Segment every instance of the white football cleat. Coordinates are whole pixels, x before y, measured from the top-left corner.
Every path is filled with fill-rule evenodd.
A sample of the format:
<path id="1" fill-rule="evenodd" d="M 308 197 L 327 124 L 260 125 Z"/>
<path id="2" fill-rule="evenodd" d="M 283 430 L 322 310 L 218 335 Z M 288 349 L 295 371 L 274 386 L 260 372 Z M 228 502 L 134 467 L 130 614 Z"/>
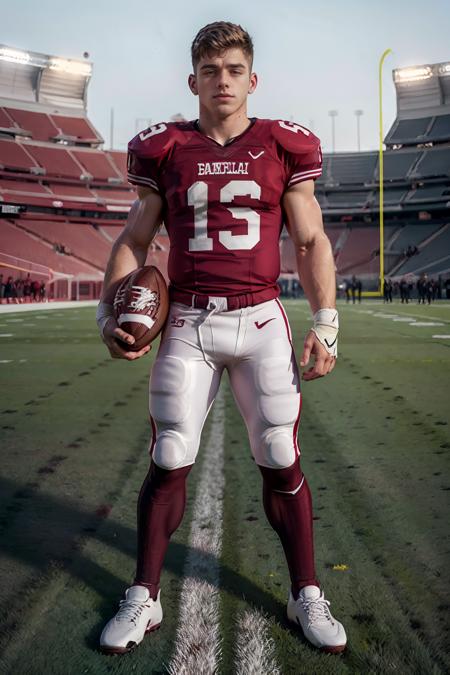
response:
<path id="1" fill-rule="evenodd" d="M 120 601 L 120 608 L 116 615 L 108 622 L 102 632 L 100 639 L 100 648 L 102 652 L 109 654 L 122 654 L 133 650 L 143 639 L 146 633 L 158 629 L 162 621 L 163 614 L 160 601 L 160 590 L 156 600 L 152 600 L 148 589 L 140 585 L 133 585 L 125 591 L 125 599 Z"/>
<path id="2" fill-rule="evenodd" d="M 328 653 L 338 653 L 345 650 L 347 639 L 343 625 L 332 616 L 329 608 L 330 602 L 324 598 L 324 594 L 316 585 L 308 585 L 301 589 L 297 600 L 295 600 L 290 591 L 287 609 L 288 619 L 300 625 L 306 638 L 316 647 Z"/>

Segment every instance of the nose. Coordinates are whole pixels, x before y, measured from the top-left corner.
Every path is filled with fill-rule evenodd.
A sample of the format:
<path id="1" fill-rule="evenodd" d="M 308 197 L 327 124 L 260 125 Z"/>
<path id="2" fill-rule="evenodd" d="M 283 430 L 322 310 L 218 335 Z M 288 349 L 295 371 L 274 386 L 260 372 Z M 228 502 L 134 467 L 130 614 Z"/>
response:
<path id="1" fill-rule="evenodd" d="M 229 85 L 228 78 L 228 74 L 225 68 L 222 68 L 218 73 L 217 81 L 217 85 L 220 90 L 226 89 Z"/>

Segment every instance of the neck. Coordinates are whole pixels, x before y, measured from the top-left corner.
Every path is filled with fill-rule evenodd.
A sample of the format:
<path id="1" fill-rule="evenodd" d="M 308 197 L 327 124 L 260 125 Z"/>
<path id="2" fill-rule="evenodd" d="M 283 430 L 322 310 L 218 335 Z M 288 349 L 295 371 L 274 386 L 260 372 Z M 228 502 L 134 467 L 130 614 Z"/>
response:
<path id="1" fill-rule="evenodd" d="M 199 119 L 199 127 L 202 133 L 211 138 L 222 145 L 224 145 L 232 139 L 244 132 L 251 123 L 247 115 L 247 111 L 245 107 L 226 117 L 219 117 L 214 115 L 209 111 L 200 106 Z"/>

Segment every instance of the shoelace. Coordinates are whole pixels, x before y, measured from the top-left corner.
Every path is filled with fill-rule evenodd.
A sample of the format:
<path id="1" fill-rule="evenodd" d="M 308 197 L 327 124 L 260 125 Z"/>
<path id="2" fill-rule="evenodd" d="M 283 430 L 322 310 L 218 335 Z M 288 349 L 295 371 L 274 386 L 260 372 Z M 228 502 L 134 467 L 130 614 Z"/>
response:
<path id="1" fill-rule="evenodd" d="M 319 598 L 310 600 L 304 599 L 300 599 L 301 604 L 308 616 L 308 621 L 310 626 L 317 621 L 333 621 L 328 607 L 331 603 L 324 598 L 323 591 Z"/>
<path id="2" fill-rule="evenodd" d="M 136 623 L 136 621 L 140 616 L 144 608 L 144 604 L 142 602 L 123 599 L 119 603 L 120 608 L 115 620 L 119 621 L 123 621 L 127 620 Z"/>

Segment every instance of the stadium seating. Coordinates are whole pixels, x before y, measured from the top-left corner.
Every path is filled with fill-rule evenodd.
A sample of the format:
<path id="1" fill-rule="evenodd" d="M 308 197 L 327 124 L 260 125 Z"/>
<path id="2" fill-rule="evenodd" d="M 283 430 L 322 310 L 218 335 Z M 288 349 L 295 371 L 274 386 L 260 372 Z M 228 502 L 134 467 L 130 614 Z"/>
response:
<path id="1" fill-rule="evenodd" d="M 427 267 L 432 267 L 435 272 L 442 268 L 449 267 L 448 261 L 450 257 L 450 225 L 444 225 L 426 245 L 422 247 L 418 255 L 415 255 L 405 261 L 402 265 L 396 272 L 397 276 L 410 273 L 419 273 L 423 271 L 427 271 Z"/>
<path id="2" fill-rule="evenodd" d="M 408 246 L 417 246 L 424 240 L 428 238 L 441 227 L 439 226 L 428 223 L 426 224 L 406 224 L 400 228 L 396 237 L 389 247 L 391 249 L 400 252 L 400 253 L 406 250 Z"/>
<path id="3" fill-rule="evenodd" d="M 3 168 L 18 171 L 28 171 L 39 166 L 37 161 L 31 156 L 24 145 L 11 140 L 0 139 L 0 168 Z"/>
<path id="4" fill-rule="evenodd" d="M 95 150 L 71 150 L 70 153 L 84 168 L 84 173 L 88 173 L 96 180 L 108 181 L 109 178 L 121 182 L 123 178 L 104 152 Z"/>
<path id="5" fill-rule="evenodd" d="M 429 116 L 424 117 L 397 121 L 388 135 L 385 142 L 390 145 L 399 144 L 411 144 L 415 145 L 425 140 L 433 117 Z"/>
<path id="6" fill-rule="evenodd" d="M 330 157 L 327 163 L 327 172 L 325 176 L 325 184 L 330 181 L 334 184 L 364 184 L 373 182 L 375 168 L 378 160 L 376 153 L 369 153 L 362 152 L 358 153 L 350 153 L 336 154 Z"/>
<path id="7" fill-rule="evenodd" d="M 420 187 L 413 192 L 411 194 L 407 199 L 408 203 L 415 202 L 423 202 L 450 201 L 450 185 L 426 185 Z"/>
<path id="8" fill-rule="evenodd" d="M 126 181 L 127 173 L 127 153 L 125 152 L 111 151 L 107 151 L 105 154 L 110 158 L 117 169 L 122 176 L 124 181 Z"/>
<path id="9" fill-rule="evenodd" d="M 424 151 L 413 173 L 414 176 L 423 177 L 434 177 L 441 176 L 446 177 L 450 176 L 450 147 L 449 147 L 426 150 Z"/>
<path id="10" fill-rule="evenodd" d="M 23 144 L 24 149 L 31 154 L 34 159 L 38 162 L 41 167 L 45 169 L 46 175 L 73 178 L 79 180 L 86 171 L 71 155 L 64 147 L 52 147 L 48 145 L 39 145 L 27 142 Z"/>
<path id="11" fill-rule="evenodd" d="M 450 133 L 450 114 L 444 114 L 436 117 L 430 131 L 427 136 L 427 141 L 441 141 L 448 140 Z"/>
<path id="12" fill-rule="evenodd" d="M 57 254 L 51 245 L 47 244 L 38 237 L 32 235 L 24 231 L 15 225 L 14 221 L 4 220 L 0 220 L 1 246 L 2 252 L 12 256 L 17 256 L 22 259 L 41 264 L 57 272 L 76 275 L 86 275 L 88 279 L 94 276 L 99 276 L 99 270 L 70 256 Z"/>
<path id="13" fill-rule="evenodd" d="M 0 129 L 12 129 L 16 126 L 11 118 L 4 109 L 0 107 Z"/>
<path id="14" fill-rule="evenodd" d="M 83 117 L 74 117 L 58 115 L 49 115 L 58 129 L 59 133 L 61 133 L 65 136 L 77 138 L 77 141 L 82 141 L 85 143 L 98 143 L 102 141 L 101 137 L 100 137 L 87 119 Z"/>
<path id="15" fill-rule="evenodd" d="M 49 115 L 45 113 L 37 112 L 12 108 L 6 108 L 7 113 L 21 129 L 30 132 L 31 137 L 35 140 L 40 141 L 47 141 L 57 136 L 58 134 L 58 130 Z"/>
<path id="16" fill-rule="evenodd" d="M 74 256 L 100 269 L 104 269 L 110 253 L 111 247 L 106 240 L 100 233 L 96 231 L 92 225 L 66 222 L 48 222 L 40 220 L 32 220 L 27 218 L 20 221 L 21 227 L 27 231 L 32 232 L 48 243 L 62 245 Z"/>
<path id="17" fill-rule="evenodd" d="M 337 257 L 336 263 L 339 274 L 348 274 L 354 268 L 358 266 L 364 266 L 365 271 L 370 271 L 372 267 L 378 268 L 379 264 L 378 260 L 373 266 L 368 264 L 373 260 L 379 250 L 379 233 L 378 228 L 370 227 L 352 228 L 351 229 L 344 245 Z"/>
<path id="18" fill-rule="evenodd" d="M 397 151 L 385 152 L 383 158 L 383 172 L 385 181 L 400 180 L 404 180 L 408 176 L 409 172 L 416 162 L 421 154 L 421 152 L 416 150 L 395 150 Z M 376 179 L 379 180 L 379 168 L 378 165 L 375 174 Z"/>
<path id="19" fill-rule="evenodd" d="M 353 205 L 350 208 L 364 207 L 368 200 L 370 193 L 366 191 L 340 192 L 334 191 L 336 192 L 327 192 L 326 195 L 327 203 L 330 208 L 345 208 L 348 210 L 349 204 Z"/>

